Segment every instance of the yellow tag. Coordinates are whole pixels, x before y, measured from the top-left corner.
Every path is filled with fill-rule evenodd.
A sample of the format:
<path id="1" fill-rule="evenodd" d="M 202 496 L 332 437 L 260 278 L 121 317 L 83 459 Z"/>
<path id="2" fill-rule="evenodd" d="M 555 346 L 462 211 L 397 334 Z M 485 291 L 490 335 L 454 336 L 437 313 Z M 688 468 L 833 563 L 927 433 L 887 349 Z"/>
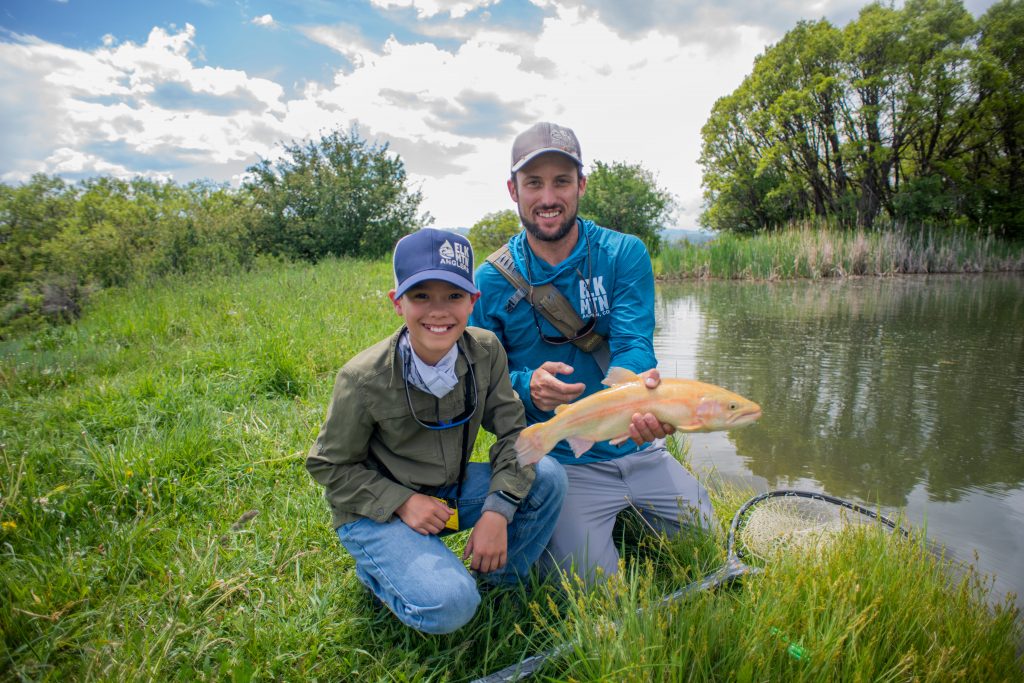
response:
<path id="1" fill-rule="evenodd" d="M 448 519 L 445 524 L 445 528 L 455 531 L 459 531 L 459 522 L 457 506 L 454 501 L 450 501 L 439 497 L 433 497 L 437 500 L 445 504 L 452 512 L 451 516 Z"/>

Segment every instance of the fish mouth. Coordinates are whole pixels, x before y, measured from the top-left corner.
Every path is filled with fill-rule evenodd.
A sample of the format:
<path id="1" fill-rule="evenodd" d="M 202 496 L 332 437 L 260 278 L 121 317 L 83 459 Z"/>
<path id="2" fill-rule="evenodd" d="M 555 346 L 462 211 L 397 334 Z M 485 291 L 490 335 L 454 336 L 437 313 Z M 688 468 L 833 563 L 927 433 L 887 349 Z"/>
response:
<path id="1" fill-rule="evenodd" d="M 735 414 L 730 421 L 730 425 L 734 427 L 739 427 L 751 424 L 759 419 L 762 415 L 762 411 L 759 405 L 754 404 Z"/>

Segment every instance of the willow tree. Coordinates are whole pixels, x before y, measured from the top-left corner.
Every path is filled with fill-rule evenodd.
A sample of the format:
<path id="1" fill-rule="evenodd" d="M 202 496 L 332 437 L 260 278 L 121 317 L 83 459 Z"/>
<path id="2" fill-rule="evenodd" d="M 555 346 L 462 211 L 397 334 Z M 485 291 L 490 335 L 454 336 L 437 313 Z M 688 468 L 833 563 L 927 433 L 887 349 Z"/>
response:
<path id="1" fill-rule="evenodd" d="M 1019 0 L 1003 0 L 977 23 L 958 0 L 908 0 L 901 9 L 877 3 L 866 6 L 856 19 L 840 30 L 824 20 L 800 23 L 755 60 L 753 70 L 736 90 L 716 103 L 701 135 L 706 207 L 701 223 L 714 229 L 743 230 L 769 228 L 810 216 L 831 217 L 843 224 L 871 226 L 880 215 L 911 222 L 981 221 L 994 196 L 1017 196 L 1010 189 L 1020 176 L 1020 113 Z M 986 178 L 992 189 L 978 191 L 978 178 Z M 1002 213 L 1016 216 L 1012 205 Z"/>

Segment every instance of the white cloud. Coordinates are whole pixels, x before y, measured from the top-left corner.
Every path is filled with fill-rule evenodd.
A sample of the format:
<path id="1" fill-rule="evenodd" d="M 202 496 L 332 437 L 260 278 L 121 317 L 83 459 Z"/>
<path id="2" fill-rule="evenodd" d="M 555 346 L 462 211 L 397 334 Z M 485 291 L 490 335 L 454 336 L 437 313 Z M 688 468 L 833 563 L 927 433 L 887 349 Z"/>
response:
<path id="1" fill-rule="evenodd" d="M 461 18 L 475 9 L 497 4 L 501 0 L 371 0 L 371 4 L 385 9 L 398 8 L 416 8 L 418 18 L 429 18 L 441 13 L 448 13 L 453 18 Z"/>
<path id="2" fill-rule="evenodd" d="M 251 23 L 262 26 L 274 26 L 274 19 L 270 13 L 253 18 Z"/>
<path id="3" fill-rule="evenodd" d="M 193 65 L 191 53 L 196 30 L 190 25 L 174 34 L 154 27 L 144 44 L 106 40 L 103 47 L 90 52 L 70 49 L 28 37 L 16 36 L 14 42 L 0 42 L 0 96 L 5 117 L 21 124 L 0 133 L 8 157 L 3 176 L 6 180 L 23 179 L 35 171 L 68 175 L 91 173 L 167 175 L 162 169 L 174 168 L 187 177 L 190 167 L 200 168 L 233 163 L 241 166 L 273 151 L 275 144 L 287 134 L 280 124 L 287 111 L 281 86 L 269 80 L 250 77 L 244 71 Z"/>
<path id="4" fill-rule="evenodd" d="M 573 127 L 580 136 L 587 163 L 596 160 L 638 162 L 655 173 L 661 185 L 680 197 L 682 225 L 695 226 L 701 197 L 699 167 L 700 130 L 715 100 L 737 86 L 764 45 L 755 28 L 735 27 L 730 37 L 738 47 L 727 55 L 713 54 L 708 46 L 682 44 L 677 37 L 651 31 L 639 37 L 619 36 L 593 15 L 562 7 L 534 33 L 487 28 L 467 37 L 456 50 L 445 50 L 429 42 L 407 43 L 392 37 L 379 47 L 362 42 L 357 66 L 348 73 L 337 73 L 333 84 L 310 86 L 300 107 L 290 102 L 286 127 L 296 130 L 299 115 L 306 126 L 331 111 L 335 121 L 360 121 L 362 133 L 385 137 L 404 158 L 411 175 L 422 183 L 426 206 L 442 226 L 471 225 L 487 212 L 512 207 L 505 188 L 510 143 L 515 133 L 537 120 L 554 120 Z M 440 153 L 418 156 L 408 152 L 431 148 Z"/>
<path id="5" fill-rule="evenodd" d="M 731 48 L 686 42 L 674 28 L 653 25 L 624 32 L 591 9 L 565 6 L 574 0 L 533 0 L 548 15 L 541 24 L 518 30 L 484 21 L 415 22 L 422 38 L 372 40 L 351 24 L 300 28 L 303 35 L 344 55 L 350 63 L 327 82 L 309 81 L 302 92 L 289 99 L 280 84 L 237 70 L 202 64 L 196 50 L 196 29 L 190 24 L 179 30 L 152 29 L 144 43 L 119 42 L 111 35 L 96 50 L 74 50 L 22 35 L 0 42 L 0 107 L 6 124 L 0 131 L 3 179 L 22 179 L 33 173 L 172 173 L 178 181 L 216 172 L 215 180 L 237 179 L 258 156 L 275 156 L 280 145 L 357 125 L 363 137 L 390 144 L 424 194 L 424 208 L 436 216 L 439 227 L 469 226 L 488 212 L 512 207 L 505 188 L 510 143 L 516 132 L 539 120 L 554 120 L 577 130 L 586 160 L 638 162 L 655 173 L 661 185 L 678 196 L 683 207 L 681 225 L 693 227 L 700 202 L 699 152 L 700 130 L 715 99 L 735 89 L 766 42 L 757 28 L 732 21 L 716 37 Z M 379 8 L 415 8 L 422 18 L 447 13 L 454 18 L 495 3 L 491 0 L 373 0 Z M 435 44 L 427 34 L 444 39 Z"/>

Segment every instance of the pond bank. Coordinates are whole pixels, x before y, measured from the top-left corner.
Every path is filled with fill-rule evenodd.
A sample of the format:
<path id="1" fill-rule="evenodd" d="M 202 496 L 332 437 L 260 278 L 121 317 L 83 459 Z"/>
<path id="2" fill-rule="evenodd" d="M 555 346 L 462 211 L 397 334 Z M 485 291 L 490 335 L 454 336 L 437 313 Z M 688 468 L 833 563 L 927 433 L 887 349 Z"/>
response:
<path id="1" fill-rule="evenodd" d="M 915 232 L 907 229 L 895 229 L 883 231 L 844 231 L 828 228 L 795 227 L 774 232 L 751 235 L 721 234 L 711 241 L 700 244 L 685 243 L 666 246 L 653 259 L 655 274 L 660 280 L 717 278 L 722 279 L 776 280 L 797 278 L 822 279 L 856 276 L 885 276 L 907 274 L 969 273 L 992 272 L 1024 272 L 1024 244 L 1007 242 L 992 235 L 973 234 L 963 231 L 928 229 Z"/>

